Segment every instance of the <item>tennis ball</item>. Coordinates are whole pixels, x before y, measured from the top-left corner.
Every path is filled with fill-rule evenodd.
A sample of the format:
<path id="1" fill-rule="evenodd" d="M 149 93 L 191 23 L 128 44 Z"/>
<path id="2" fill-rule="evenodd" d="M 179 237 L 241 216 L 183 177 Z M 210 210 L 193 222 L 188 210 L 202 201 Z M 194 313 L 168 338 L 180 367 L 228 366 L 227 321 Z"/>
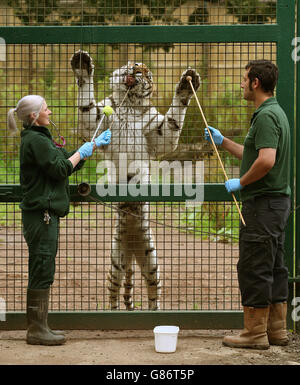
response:
<path id="1" fill-rule="evenodd" d="M 114 112 L 113 108 L 109 106 L 105 106 L 103 109 L 103 113 L 107 116 L 109 116 L 114 113 Z"/>

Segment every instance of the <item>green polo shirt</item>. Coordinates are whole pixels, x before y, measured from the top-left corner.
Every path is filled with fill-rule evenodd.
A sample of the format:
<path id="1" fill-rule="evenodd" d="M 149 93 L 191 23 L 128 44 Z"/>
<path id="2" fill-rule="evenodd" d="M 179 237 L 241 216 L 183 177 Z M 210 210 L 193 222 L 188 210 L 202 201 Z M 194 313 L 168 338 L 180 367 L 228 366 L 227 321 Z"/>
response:
<path id="1" fill-rule="evenodd" d="M 286 114 L 279 105 L 275 97 L 271 97 L 264 102 L 260 106 L 254 113 L 251 120 L 251 126 L 244 142 L 244 149 L 240 172 L 241 177 L 248 171 L 258 156 L 259 150 L 263 148 L 272 148 L 276 149 L 276 159 L 273 168 L 261 179 L 244 187 L 240 192 L 242 202 L 257 196 L 266 194 L 275 196 L 280 194 L 291 195 L 290 182 L 290 129 L 288 120 Z"/>

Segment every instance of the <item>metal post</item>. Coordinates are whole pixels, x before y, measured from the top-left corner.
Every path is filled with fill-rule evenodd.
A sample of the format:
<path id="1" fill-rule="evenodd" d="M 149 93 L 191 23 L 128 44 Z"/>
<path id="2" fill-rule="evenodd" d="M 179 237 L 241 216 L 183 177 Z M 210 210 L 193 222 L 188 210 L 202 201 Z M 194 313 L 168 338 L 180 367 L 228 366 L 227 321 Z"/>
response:
<path id="1" fill-rule="evenodd" d="M 278 100 L 279 103 L 286 113 L 290 124 L 292 141 L 291 156 L 291 176 L 290 181 L 292 192 L 292 202 L 294 198 L 294 150 L 293 146 L 294 140 L 294 122 L 295 118 L 294 113 L 294 99 L 293 97 L 295 88 L 294 81 L 294 63 L 291 57 L 291 45 L 295 32 L 294 23 L 290 22 L 295 20 L 295 2 L 287 0 L 279 0 L 277 3 L 277 23 L 280 28 L 280 35 L 277 47 L 277 63 L 279 68 L 280 74 L 277 88 Z M 293 215 L 291 215 L 289 219 L 286 231 L 285 250 L 285 255 L 286 261 L 289 271 L 289 295 L 290 297 L 288 303 L 289 308 L 288 315 L 288 323 L 290 328 L 292 328 L 293 322 L 291 318 L 291 302 L 293 293 L 294 279 L 294 224 Z"/>
<path id="2" fill-rule="evenodd" d="M 298 83 L 300 78 L 300 58 L 298 53 L 298 57 L 296 57 L 296 99 L 295 103 L 296 115 L 296 120 L 295 145 L 296 149 L 295 154 L 295 205 L 296 210 L 295 215 L 295 255 L 294 274 L 296 278 L 295 281 L 294 294 L 294 298 L 300 298 L 300 245 L 299 232 L 297 236 L 297 229 L 300 225 L 300 209 L 296 209 L 300 206 L 300 150 L 299 146 L 300 144 L 300 105 L 299 107 L 300 99 L 300 87 Z M 300 1 L 298 0 L 296 2 L 297 7 L 296 12 L 296 21 L 297 25 L 296 34 L 296 40 L 297 47 L 292 47 L 293 50 L 299 47 L 300 41 L 297 43 L 300 36 Z M 300 321 L 294 320 L 294 326 L 297 333 L 300 333 Z M 297 306 L 297 302 L 293 304 Z"/>

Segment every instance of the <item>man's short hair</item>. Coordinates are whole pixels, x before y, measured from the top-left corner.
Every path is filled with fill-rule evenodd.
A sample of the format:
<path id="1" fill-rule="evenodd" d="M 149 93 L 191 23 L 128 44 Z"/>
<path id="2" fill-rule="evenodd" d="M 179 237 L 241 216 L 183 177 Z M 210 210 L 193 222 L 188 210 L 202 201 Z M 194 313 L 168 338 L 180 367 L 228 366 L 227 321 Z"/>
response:
<path id="1" fill-rule="evenodd" d="M 247 71 L 249 68 L 248 77 L 250 81 L 250 87 L 252 82 L 256 77 L 260 81 L 260 85 L 264 92 L 268 93 L 270 92 L 274 95 L 274 91 L 278 78 L 278 68 L 275 64 L 270 61 L 262 59 L 263 60 L 254 60 L 249 62 L 245 67 Z"/>

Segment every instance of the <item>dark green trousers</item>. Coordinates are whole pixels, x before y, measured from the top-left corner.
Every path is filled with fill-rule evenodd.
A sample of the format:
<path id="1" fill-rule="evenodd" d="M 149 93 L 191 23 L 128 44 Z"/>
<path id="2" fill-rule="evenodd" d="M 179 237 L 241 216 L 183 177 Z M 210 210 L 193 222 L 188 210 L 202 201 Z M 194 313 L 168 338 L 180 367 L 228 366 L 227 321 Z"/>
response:
<path id="1" fill-rule="evenodd" d="M 246 223 L 246 226 L 241 225 L 240 234 L 240 254 L 239 261 L 237 266 L 239 283 L 243 306 L 256 307 L 266 307 L 272 304 L 286 302 L 288 298 L 288 270 L 285 264 L 284 250 L 285 230 L 290 212 L 290 198 L 286 196 L 273 197 L 267 196 L 261 196 L 250 200 L 243 203 L 242 213 Z"/>
<path id="2" fill-rule="evenodd" d="M 48 225 L 44 220 L 44 212 L 40 211 L 26 211 L 22 210 L 22 215 L 23 231 L 24 237 L 28 246 L 29 255 L 28 284 L 28 289 L 48 289 L 54 281 L 55 267 L 55 258 L 57 253 L 58 247 L 59 221 L 59 217 L 50 212 L 49 213 L 51 218 Z"/>

